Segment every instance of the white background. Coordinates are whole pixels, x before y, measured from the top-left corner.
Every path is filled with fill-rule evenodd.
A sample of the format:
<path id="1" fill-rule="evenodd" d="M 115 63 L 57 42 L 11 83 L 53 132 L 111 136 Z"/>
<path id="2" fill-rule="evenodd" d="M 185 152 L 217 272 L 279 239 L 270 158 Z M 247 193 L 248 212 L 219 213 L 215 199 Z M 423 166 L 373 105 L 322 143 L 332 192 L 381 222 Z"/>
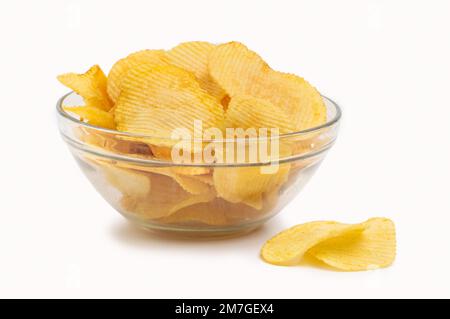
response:
<path id="1" fill-rule="evenodd" d="M 450 106 L 448 94 L 450 86 L 450 2 L 446 1 L 193 1 L 42 1 L 4 1 L 0 6 L 0 133 L 2 138 L 0 176 L 0 297 L 269 297 L 450 297 L 450 205 L 449 192 L 450 170 Z M 218 241 L 191 241 L 160 238 L 133 228 L 100 197 L 79 170 L 59 135 L 55 123 L 55 102 L 67 90 L 55 80 L 55 75 L 70 71 L 81 72 L 98 62 L 107 72 L 113 62 L 133 51 L 146 48 L 170 48 L 181 41 L 204 40 L 215 42 L 240 40 L 262 55 L 274 68 L 299 74 L 342 105 L 345 114 L 337 143 L 304 191 L 279 215 L 261 229 L 245 237 Z M 375 271 L 355 273 L 334 272 L 305 266 L 275 267 L 262 262 L 258 256 L 260 247 L 272 234 L 295 224 L 313 220 L 337 220 L 345 222 L 359 222 L 374 216 L 385 216 L 395 220 L 398 234 L 398 256 L 393 267 Z"/>

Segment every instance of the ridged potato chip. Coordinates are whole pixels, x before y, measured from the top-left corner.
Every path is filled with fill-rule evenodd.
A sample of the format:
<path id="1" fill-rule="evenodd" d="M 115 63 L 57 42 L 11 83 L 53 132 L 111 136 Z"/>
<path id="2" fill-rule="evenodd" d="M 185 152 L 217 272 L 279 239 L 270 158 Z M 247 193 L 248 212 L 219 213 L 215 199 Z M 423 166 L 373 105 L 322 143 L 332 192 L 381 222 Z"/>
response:
<path id="1" fill-rule="evenodd" d="M 318 91 L 302 78 L 295 75 L 274 71 L 269 66 L 259 55 L 249 49 L 244 45 L 238 42 L 232 42 L 220 45 L 213 49 L 209 56 L 208 68 L 210 73 L 213 78 L 232 98 L 237 95 L 248 95 L 265 100 L 283 109 L 291 118 L 292 122 L 296 126 L 296 131 L 310 128 L 324 123 L 326 116 L 326 107 Z"/>
<path id="2" fill-rule="evenodd" d="M 213 192 L 213 188 L 208 184 L 204 182 L 199 179 L 196 179 L 189 175 L 183 175 L 176 172 L 175 167 L 155 167 L 148 166 L 144 167 L 140 167 L 139 169 L 150 172 L 167 176 L 172 178 L 186 191 L 192 194 L 201 194 Z"/>
<path id="3" fill-rule="evenodd" d="M 202 194 L 194 195 L 186 191 L 170 177 L 158 174 L 153 174 L 149 173 L 152 187 L 150 193 L 144 198 L 137 198 L 133 196 L 125 196 L 121 201 L 122 208 L 129 213 L 137 215 L 141 218 L 148 219 L 157 219 L 169 216 L 181 209 L 199 203 L 208 202 L 215 198 L 215 192 L 210 192 Z"/>
<path id="4" fill-rule="evenodd" d="M 180 186 L 187 191 L 192 194 L 201 194 L 208 193 L 213 191 L 213 188 L 208 184 L 198 179 L 192 178 L 194 177 L 178 174 L 174 174 L 173 178 L 177 181 Z"/>
<path id="5" fill-rule="evenodd" d="M 185 167 L 179 166 L 174 166 L 173 168 L 172 166 L 172 171 L 178 174 L 183 175 L 194 177 L 198 175 L 203 175 L 208 174 L 211 172 L 211 168 L 207 167 L 197 166 L 183 166 Z"/>
<path id="6" fill-rule="evenodd" d="M 183 208 L 173 214 L 158 220 L 159 222 L 180 225 L 200 225 L 221 226 L 229 224 L 225 211 L 220 209 L 215 205 L 215 201 L 211 201 L 209 202 L 196 204 L 188 207 Z"/>
<path id="7" fill-rule="evenodd" d="M 256 128 L 254 129 L 264 128 L 268 129 L 275 128 L 279 128 L 279 134 L 294 132 L 297 128 L 292 119 L 283 109 L 265 100 L 246 95 L 235 95 L 230 101 L 225 116 L 225 127 L 230 128 Z"/>
<path id="8" fill-rule="evenodd" d="M 208 202 L 197 204 L 184 208 L 169 216 L 158 220 L 160 223 L 169 223 L 179 225 L 198 225 L 221 226 L 251 223 L 256 219 L 265 217 L 260 211 L 252 208 L 244 204 L 233 204 L 220 198 L 216 198 Z"/>
<path id="9" fill-rule="evenodd" d="M 317 222 L 311 222 L 295 226 L 281 232 L 267 241 L 262 248 L 261 255 L 266 262 L 277 265 L 293 265 L 299 263 L 305 253 L 313 247 L 328 239 L 334 238 L 363 231 L 365 226 L 361 224 L 354 225 L 344 224 L 335 222 L 319 221 Z"/>
<path id="10" fill-rule="evenodd" d="M 195 166 L 183 166 L 185 167 L 178 166 L 174 166 L 170 168 L 176 173 L 183 175 L 201 175 L 208 174 L 211 169 L 207 167 Z M 150 148 L 154 156 L 158 159 L 162 159 L 168 161 L 172 161 L 172 148 L 168 147 L 154 145 L 150 145 Z"/>
<path id="11" fill-rule="evenodd" d="M 200 86 L 210 94 L 215 97 L 220 101 L 226 96 L 225 92 L 213 79 L 209 74 L 208 65 L 208 59 L 210 52 L 217 46 L 208 42 L 198 41 L 186 42 L 178 45 L 167 52 L 167 56 L 171 64 L 193 73 L 197 78 L 200 84 Z"/>
<path id="12" fill-rule="evenodd" d="M 201 89 L 193 74 L 174 66 L 162 66 L 154 67 L 150 65 L 139 65 L 130 70 L 122 83 L 122 92 L 117 102 L 115 113 L 115 118 L 118 130 L 128 132 L 142 134 L 150 136 L 161 137 L 148 140 L 150 144 L 173 147 L 176 141 L 170 138 L 175 130 L 179 128 L 187 129 L 191 137 L 194 136 L 194 120 L 201 120 L 204 129 L 211 127 L 223 128 L 223 109 L 218 101 Z"/>
<path id="13" fill-rule="evenodd" d="M 108 75 L 107 86 L 107 92 L 109 96 L 113 102 L 117 102 L 119 96 L 121 91 L 121 85 L 124 78 L 129 70 L 133 67 L 137 65 L 143 64 L 160 65 L 167 65 L 168 62 L 165 51 L 161 50 L 142 50 L 129 55 L 125 58 L 121 59 L 114 64 L 110 71 Z"/>
<path id="14" fill-rule="evenodd" d="M 89 106 L 65 106 L 64 109 L 66 111 L 78 115 L 81 121 L 84 121 L 92 125 L 98 126 L 110 129 L 115 129 L 115 125 L 114 118 L 113 114 L 98 108 Z"/>
<path id="15" fill-rule="evenodd" d="M 105 177 L 111 185 L 121 192 L 123 196 L 127 195 L 136 198 L 142 198 L 148 195 L 151 189 L 151 185 L 149 177 L 141 173 L 130 170 L 116 167 L 118 166 L 103 163 L 100 167 Z"/>
<path id="16" fill-rule="evenodd" d="M 111 100 L 109 98 L 106 90 L 107 86 L 107 79 L 101 68 L 97 65 L 93 65 L 85 74 L 68 73 L 60 75 L 57 78 L 60 82 L 74 91 L 83 98 L 86 106 L 93 107 L 106 111 L 110 110 L 112 106 Z"/>
<path id="17" fill-rule="evenodd" d="M 147 144 L 137 142 L 133 141 L 124 140 L 120 138 L 115 134 L 111 132 L 103 132 L 98 130 L 85 127 L 78 127 L 75 131 L 77 138 L 93 147 L 108 151 L 114 153 L 129 155 L 139 158 L 151 158 L 151 151 Z M 104 162 L 109 163 L 106 159 Z M 86 154 L 86 158 L 90 156 Z"/>
<path id="18" fill-rule="evenodd" d="M 279 164 L 278 170 L 270 174 L 262 171 L 260 166 L 225 167 L 221 168 L 215 168 L 213 174 L 214 185 L 216 189 L 218 196 L 232 203 L 243 203 L 256 209 L 262 209 L 262 204 L 263 194 L 268 193 L 276 189 L 280 186 L 287 180 L 288 174 L 290 168 L 289 164 Z"/>
<path id="19" fill-rule="evenodd" d="M 393 263 L 396 253 L 396 241 L 395 226 L 391 220 L 384 218 L 373 218 L 363 223 L 365 227 L 363 231 L 353 236 L 341 236 L 327 240 L 311 248 L 307 253 L 311 255 L 332 267 L 346 271 L 355 271 L 370 270 L 389 266 Z"/>
<path id="20" fill-rule="evenodd" d="M 231 42 L 219 45 L 214 48 L 209 55 L 208 68 L 211 75 L 222 88 L 229 94 L 231 98 L 236 95 L 248 95 L 259 96 L 249 93 L 256 93 L 267 86 L 267 79 L 272 71 L 269 65 L 256 53 L 250 50 L 244 45 L 238 42 Z"/>
<path id="21" fill-rule="evenodd" d="M 194 175 L 190 175 L 191 178 L 198 180 L 208 185 L 214 185 L 213 177 L 212 174 L 196 174 Z"/>
<path id="22" fill-rule="evenodd" d="M 153 173 L 162 175 L 167 176 L 173 179 L 186 191 L 192 194 L 201 194 L 214 192 L 214 188 L 212 186 L 210 181 L 203 178 L 198 178 L 194 175 L 183 175 L 176 172 L 175 167 L 163 167 L 147 166 L 139 165 L 126 161 L 115 161 L 114 166 L 119 168 L 130 170 L 137 172 L 141 172 L 142 175 L 145 172 Z M 104 160 L 97 158 L 91 159 L 99 165 L 103 165 L 110 166 L 109 160 Z"/>

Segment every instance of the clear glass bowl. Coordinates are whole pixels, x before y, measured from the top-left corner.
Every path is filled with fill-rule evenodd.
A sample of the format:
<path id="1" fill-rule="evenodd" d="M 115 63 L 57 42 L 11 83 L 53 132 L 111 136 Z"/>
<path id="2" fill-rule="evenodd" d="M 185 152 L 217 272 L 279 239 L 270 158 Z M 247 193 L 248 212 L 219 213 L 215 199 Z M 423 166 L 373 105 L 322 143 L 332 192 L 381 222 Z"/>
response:
<path id="1" fill-rule="evenodd" d="M 286 145 L 290 152 L 281 152 L 277 162 L 253 162 L 249 161 L 238 163 L 180 163 L 172 161 L 165 150 L 147 142 L 153 137 L 136 135 L 97 127 L 83 122 L 63 110 L 62 105 L 80 105 L 82 99 L 73 92 L 61 97 L 57 104 L 57 115 L 60 132 L 83 172 L 101 195 L 119 212 L 129 220 L 147 229 L 179 233 L 194 236 L 219 236 L 249 231 L 258 227 L 283 209 L 302 189 L 314 173 L 337 137 L 341 113 L 339 106 L 330 99 L 323 97 L 327 108 L 327 122 L 319 127 L 279 136 L 280 151 Z M 278 164 L 276 173 L 267 174 L 267 166 Z"/>

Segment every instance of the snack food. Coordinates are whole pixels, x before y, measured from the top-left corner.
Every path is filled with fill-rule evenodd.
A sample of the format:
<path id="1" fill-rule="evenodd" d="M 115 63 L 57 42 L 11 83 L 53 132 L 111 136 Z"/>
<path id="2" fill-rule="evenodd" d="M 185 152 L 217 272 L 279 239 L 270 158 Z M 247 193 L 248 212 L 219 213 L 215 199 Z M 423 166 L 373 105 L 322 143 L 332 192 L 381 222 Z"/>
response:
<path id="1" fill-rule="evenodd" d="M 315 88 L 298 76 L 273 70 L 256 54 L 237 42 L 216 45 L 201 41 L 181 43 L 170 50 L 144 50 L 133 53 L 115 63 L 106 77 L 97 64 L 83 74 L 68 73 L 57 78 L 83 98 L 84 105 L 64 105 L 64 110 L 82 121 L 105 129 L 99 130 L 89 126 L 76 128 L 75 137 L 88 146 L 90 152 L 77 152 L 77 157 L 93 167 L 105 181 L 119 191 L 118 209 L 133 218 L 157 224 L 184 225 L 188 224 L 200 227 L 238 226 L 263 220 L 279 206 L 279 198 L 298 176 L 305 168 L 317 166 L 321 159 L 321 155 L 291 162 L 290 158 L 309 152 L 317 137 L 312 133 L 289 137 L 278 143 L 278 134 L 285 135 L 324 124 L 327 116 L 322 98 Z M 244 140 L 245 158 L 237 160 L 236 147 L 229 148 L 224 144 L 230 140 L 237 142 Z M 236 134 L 227 137 L 228 129 L 247 131 L 254 129 L 255 134 L 243 137 Z M 202 131 L 212 130 L 214 137 L 197 136 L 195 122 L 201 122 Z M 173 153 L 181 153 L 194 163 L 176 162 Z M 256 158 L 249 155 L 252 149 L 251 139 L 258 141 Z M 179 128 L 188 137 L 173 135 Z M 263 159 L 262 150 L 265 146 L 269 152 Z M 276 169 L 266 171 L 267 166 Z M 330 252 L 325 258 L 333 258 Z M 189 145 L 187 150 L 181 146 Z"/>
<path id="2" fill-rule="evenodd" d="M 391 220 L 384 218 L 371 218 L 365 222 L 355 225 L 323 221 L 313 222 L 297 225 L 279 233 L 267 241 L 261 250 L 261 256 L 266 262 L 277 265 L 291 265 L 298 264 L 305 255 L 310 255 L 335 268 L 347 271 L 369 270 L 389 266 L 395 258 L 396 245 L 395 240 L 395 226 Z"/>
<path id="3" fill-rule="evenodd" d="M 208 61 L 209 55 L 216 45 L 202 41 L 195 41 L 191 42 L 186 42 L 178 45 L 167 52 L 168 59 L 169 63 L 193 73 L 196 77 L 201 87 L 207 91 L 211 95 L 217 98 L 219 102 L 226 97 L 226 93 L 213 79 L 209 73 L 208 66 Z"/>
<path id="4" fill-rule="evenodd" d="M 143 50 L 131 54 L 124 58 L 116 62 L 111 69 L 108 75 L 107 86 L 107 92 L 111 100 L 115 103 L 120 95 L 122 82 L 126 75 L 129 70 L 136 66 L 144 64 L 157 65 L 167 65 L 168 63 L 167 58 L 163 50 Z"/>
<path id="5" fill-rule="evenodd" d="M 88 71 L 83 74 L 70 73 L 62 74 L 57 77 L 60 82 L 74 91 L 83 98 L 86 106 L 93 107 L 106 111 L 110 111 L 112 104 L 106 92 L 107 80 L 106 76 L 98 65 L 93 65 Z"/>
<path id="6" fill-rule="evenodd" d="M 195 120 L 202 120 L 204 128 L 213 127 L 223 128 L 223 110 L 219 102 L 202 90 L 194 76 L 189 72 L 174 66 L 155 66 L 147 64 L 142 64 L 131 69 L 122 82 L 122 92 L 117 102 L 115 112 L 115 118 L 118 130 L 127 132 L 156 137 L 152 139 L 146 139 L 151 144 L 173 147 L 175 142 L 171 138 L 174 131 L 178 128 L 184 128 L 193 133 L 193 124 Z"/>
<path id="7" fill-rule="evenodd" d="M 272 70 L 266 62 L 257 54 L 249 49 L 244 45 L 238 42 L 232 42 L 220 45 L 213 49 L 209 58 L 209 70 L 214 80 L 221 85 L 230 96 L 231 100 L 237 95 L 247 95 L 265 100 L 275 105 L 284 110 L 290 117 L 297 130 L 302 130 L 316 126 L 324 123 L 326 114 L 324 103 L 318 91 L 302 78 L 295 75 L 280 72 Z"/>
<path id="8" fill-rule="evenodd" d="M 113 114 L 96 107 L 88 106 L 73 106 L 71 107 L 67 106 L 63 109 L 69 113 L 73 113 L 79 116 L 80 120 L 88 123 L 95 126 L 98 126 L 110 129 L 115 129 L 116 125 L 115 126 L 114 118 Z"/>

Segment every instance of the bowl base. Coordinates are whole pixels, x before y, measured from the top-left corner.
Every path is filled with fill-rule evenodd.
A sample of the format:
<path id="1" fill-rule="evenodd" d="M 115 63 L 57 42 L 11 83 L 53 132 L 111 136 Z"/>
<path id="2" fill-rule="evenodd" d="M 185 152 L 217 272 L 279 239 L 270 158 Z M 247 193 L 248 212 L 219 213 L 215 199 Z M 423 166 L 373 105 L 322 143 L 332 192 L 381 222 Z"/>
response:
<path id="1" fill-rule="evenodd" d="M 133 224 L 146 231 L 151 232 L 159 236 L 193 239 L 224 239 L 242 236 L 252 232 L 261 227 L 268 219 L 259 220 L 251 223 L 233 226 L 223 227 L 205 227 L 166 225 L 162 225 L 127 217 L 128 220 Z"/>

